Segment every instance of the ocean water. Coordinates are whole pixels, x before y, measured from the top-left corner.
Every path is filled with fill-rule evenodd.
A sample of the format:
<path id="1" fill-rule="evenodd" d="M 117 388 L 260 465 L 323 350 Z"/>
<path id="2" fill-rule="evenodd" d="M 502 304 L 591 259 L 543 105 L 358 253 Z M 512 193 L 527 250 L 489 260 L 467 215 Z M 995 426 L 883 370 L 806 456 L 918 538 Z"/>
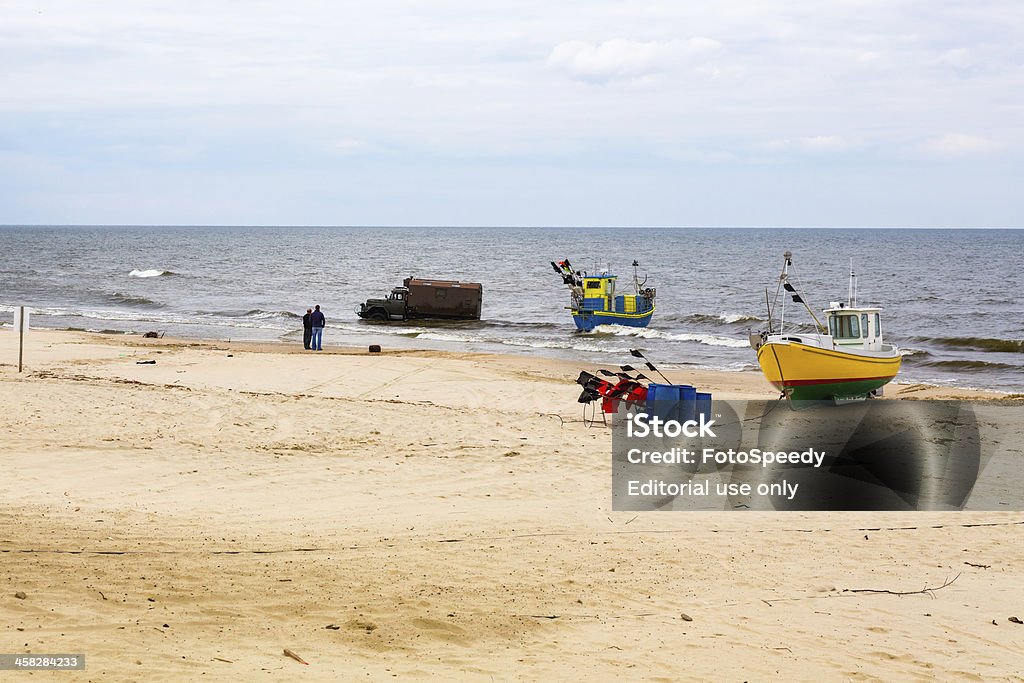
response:
<path id="1" fill-rule="evenodd" d="M 33 326 L 130 333 L 161 331 L 170 336 L 301 343 L 301 315 L 309 305 L 321 304 L 328 320 L 326 344 L 434 348 L 544 355 L 613 364 L 630 363 L 629 348 L 641 348 L 654 362 L 668 366 L 740 370 L 757 368 L 746 334 L 765 325 L 765 287 L 774 291 L 784 251 L 791 251 L 804 296 L 816 311 L 846 296 L 851 257 L 858 275 L 860 303 L 882 305 L 885 340 L 898 344 L 907 354 L 898 380 L 1024 392 L 1024 230 L 468 228 L 178 227 L 32 227 L 0 226 L 0 323 L 10 327 L 15 305 L 30 306 Z M 549 262 L 566 258 L 586 270 L 609 268 L 620 275 L 620 290 L 631 279 L 634 258 L 658 292 L 657 311 L 648 329 L 604 327 L 590 334 L 577 334 L 566 307 L 570 296 Z M 364 299 L 383 295 L 409 275 L 483 282 L 483 321 L 473 322 L 374 323 L 360 320 L 353 311 Z M 807 324 L 810 317 L 789 305 L 786 319 Z"/>

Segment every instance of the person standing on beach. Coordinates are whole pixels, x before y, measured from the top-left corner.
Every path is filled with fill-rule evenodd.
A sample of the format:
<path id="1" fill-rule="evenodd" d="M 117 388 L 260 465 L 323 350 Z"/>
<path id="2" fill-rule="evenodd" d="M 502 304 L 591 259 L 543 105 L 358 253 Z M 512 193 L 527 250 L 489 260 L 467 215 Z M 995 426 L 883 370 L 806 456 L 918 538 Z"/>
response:
<path id="1" fill-rule="evenodd" d="M 311 321 L 312 331 L 311 341 L 313 350 L 322 351 L 322 334 L 326 323 L 324 314 L 320 311 L 320 306 L 316 305 L 314 310 L 311 315 Z"/>
<path id="2" fill-rule="evenodd" d="M 303 327 L 303 341 L 304 349 L 309 350 L 311 349 L 312 328 L 312 315 L 313 309 L 308 308 L 306 312 L 302 317 Z"/>

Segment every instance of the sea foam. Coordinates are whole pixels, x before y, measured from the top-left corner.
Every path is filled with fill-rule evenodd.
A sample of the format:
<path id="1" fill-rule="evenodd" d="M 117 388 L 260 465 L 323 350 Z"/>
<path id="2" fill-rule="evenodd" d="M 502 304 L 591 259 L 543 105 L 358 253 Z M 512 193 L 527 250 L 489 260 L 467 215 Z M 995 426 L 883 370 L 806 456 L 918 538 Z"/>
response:
<path id="1" fill-rule="evenodd" d="M 134 269 L 129 272 L 129 277 L 144 278 L 148 278 L 169 275 L 173 275 L 172 271 L 153 269 L 142 270 L 138 269 Z"/>

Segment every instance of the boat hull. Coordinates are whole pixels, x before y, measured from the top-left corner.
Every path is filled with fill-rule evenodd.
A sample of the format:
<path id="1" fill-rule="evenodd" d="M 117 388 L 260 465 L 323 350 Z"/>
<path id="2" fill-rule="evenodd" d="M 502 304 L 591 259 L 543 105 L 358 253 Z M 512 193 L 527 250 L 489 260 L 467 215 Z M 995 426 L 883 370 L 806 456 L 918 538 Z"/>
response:
<path id="1" fill-rule="evenodd" d="M 767 342 L 758 349 L 758 361 L 765 376 L 773 385 L 793 400 L 824 400 L 862 398 L 891 381 L 896 375 L 901 365 L 901 356 L 882 357 L 868 356 L 837 350 L 826 349 L 794 342 Z"/>
<path id="2" fill-rule="evenodd" d="M 642 328 L 647 327 L 651 320 L 655 309 L 653 307 L 642 313 L 621 313 L 606 311 L 589 311 L 573 310 L 573 319 L 578 330 L 590 332 L 599 325 L 617 325 Z"/>

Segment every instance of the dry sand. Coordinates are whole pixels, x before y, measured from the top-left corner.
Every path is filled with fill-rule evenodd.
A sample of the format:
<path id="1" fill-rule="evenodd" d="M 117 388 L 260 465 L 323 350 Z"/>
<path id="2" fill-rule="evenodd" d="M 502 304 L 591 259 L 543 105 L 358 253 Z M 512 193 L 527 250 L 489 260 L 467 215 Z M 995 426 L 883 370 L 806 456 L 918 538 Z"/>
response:
<path id="1" fill-rule="evenodd" d="M 0 422 L 4 469 L 0 489 L 0 652 L 85 653 L 86 671 L 47 675 L 62 680 L 374 680 L 432 676 L 450 679 L 545 680 L 568 677 L 601 680 L 1023 680 L 1024 664 L 1024 621 L 1024 513 L 623 513 L 610 511 L 610 439 L 608 431 L 582 425 L 574 380 L 580 365 L 532 358 L 430 352 L 313 354 L 275 346 L 169 341 L 34 330 L 30 332 L 25 374 L 16 373 L 16 337 L 0 330 Z M 772 397 L 775 391 L 756 373 L 689 373 L 678 377 L 713 389 L 720 398 Z M 928 398 L 972 396 L 968 393 L 907 385 L 889 393 Z M 1024 443 L 1021 424 L 1000 425 L 1007 443 Z M 916 591 L 957 581 L 930 594 L 863 593 L 856 589 Z M 306 666 L 283 655 L 286 647 L 306 660 Z"/>

